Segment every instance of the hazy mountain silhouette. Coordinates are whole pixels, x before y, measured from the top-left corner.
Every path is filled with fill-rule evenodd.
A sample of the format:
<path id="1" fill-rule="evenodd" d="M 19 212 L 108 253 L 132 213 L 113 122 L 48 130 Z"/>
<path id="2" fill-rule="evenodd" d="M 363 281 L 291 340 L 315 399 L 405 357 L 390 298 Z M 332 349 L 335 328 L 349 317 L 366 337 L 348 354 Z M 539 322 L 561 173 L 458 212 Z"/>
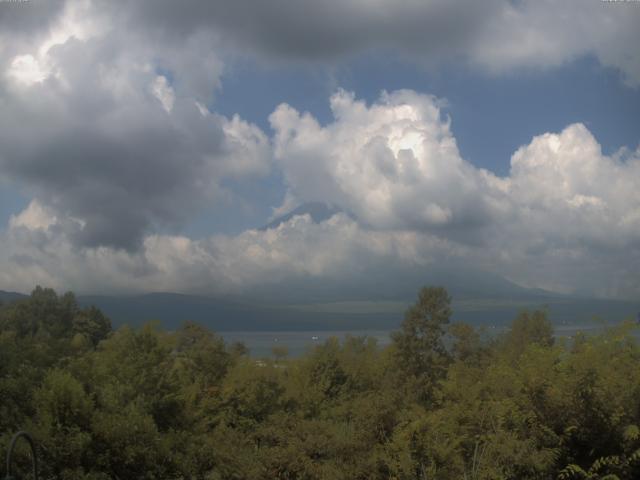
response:
<path id="1" fill-rule="evenodd" d="M 26 295 L 20 293 L 14 292 L 4 291 L 0 290 L 0 303 L 4 304 L 9 303 L 22 298 L 26 298 Z"/>
<path id="2" fill-rule="evenodd" d="M 115 327 L 123 324 L 140 325 L 151 320 L 158 320 L 165 328 L 174 329 L 187 320 L 196 321 L 218 331 L 243 330 L 352 330 L 397 328 L 408 305 L 414 301 L 420 288 L 426 285 L 445 286 L 453 298 L 453 320 L 477 324 L 496 325 L 507 324 L 522 310 L 548 307 L 551 320 L 557 324 L 589 322 L 595 315 L 607 321 L 619 321 L 627 317 L 634 317 L 640 309 L 640 302 L 589 299 L 557 294 L 539 289 L 524 288 L 497 274 L 445 263 L 410 267 L 388 263 L 367 264 L 363 269 L 332 278 L 303 275 L 284 281 L 254 286 L 235 296 L 209 296 L 168 293 L 152 293 L 140 295 L 78 295 L 78 301 L 81 306 L 95 305 L 111 318 Z M 356 217 L 334 206 L 317 202 L 304 204 L 264 225 L 261 230 L 276 228 L 298 215 L 309 215 L 314 222 L 322 222 L 341 212 Z M 0 302 L 7 303 L 26 297 L 20 293 L 0 291 Z"/>
<path id="3" fill-rule="evenodd" d="M 112 321 L 115 328 L 123 324 L 138 326 L 150 321 L 158 321 L 167 329 L 177 329 L 185 320 L 194 321 L 205 325 L 215 331 L 340 330 L 381 330 L 398 328 L 407 307 L 415 298 L 405 300 L 371 297 L 365 300 L 276 303 L 248 297 L 215 297 L 169 293 L 152 293 L 130 296 L 78 295 L 78 302 L 83 307 L 93 305 L 100 308 Z M 605 322 L 618 322 L 626 318 L 634 318 L 640 308 L 640 301 L 623 301 L 579 298 L 557 295 L 547 295 L 539 291 L 523 289 L 531 294 L 526 296 L 522 290 L 518 296 L 485 296 L 467 297 L 453 294 L 453 320 L 466 322 L 477 325 L 507 325 L 522 309 L 548 308 L 551 321 L 558 325 L 567 324 L 575 325 L 589 323 L 596 317 Z M 25 298 L 24 294 L 0 291 L 0 301 L 7 303 Z"/>
<path id="4" fill-rule="evenodd" d="M 346 213 L 351 216 L 352 215 L 335 206 L 320 202 L 309 202 L 301 205 L 289 212 L 275 218 L 267 224 L 259 228 L 258 230 L 262 231 L 278 227 L 280 225 L 287 222 L 296 216 L 305 215 L 309 214 L 313 222 L 320 223 L 330 218 L 337 213 Z"/>
<path id="5" fill-rule="evenodd" d="M 112 319 L 114 327 L 122 324 L 139 325 L 157 319 L 165 328 L 175 329 L 188 320 L 204 324 L 215 331 L 251 330 L 256 331 L 299 330 L 336 330 L 395 329 L 400 325 L 406 308 L 412 302 L 396 301 L 355 301 L 284 304 L 266 303 L 257 301 L 167 293 L 156 293 L 129 297 L 107 296 L 79 296 L 78 301 L 83 306 L 95 305 Z M 534 296 L 529 298 L 511 299 L 486 298 L 462 299 L 454 297 L 453 310 L 453 320 L 466 322 L 477 325 L 506 325 L 523 309 L 547 308 L 552 323 L 577 325 L 591 323 L 596 317 L 605 322 L 617 322 L 633 317 L 640 309 L 640 302 Z"/>

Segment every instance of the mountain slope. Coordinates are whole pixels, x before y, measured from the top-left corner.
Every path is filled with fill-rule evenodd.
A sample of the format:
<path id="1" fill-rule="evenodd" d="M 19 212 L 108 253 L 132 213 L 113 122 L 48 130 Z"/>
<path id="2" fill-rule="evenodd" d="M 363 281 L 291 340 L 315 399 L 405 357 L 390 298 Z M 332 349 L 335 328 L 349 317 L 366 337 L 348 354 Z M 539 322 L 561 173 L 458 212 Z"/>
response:
<path id="1" fill-rule="evenodd" d="M 1 304 L 5 304 L 10 303 L 16 300 L 22 299 L 27 297 L 28 296 L 20 293 L 5 291 L 0 290 L 0 302 Z"/>
<path id="2" fill-rule="evenodd" d="M 215 331 L 260 331 L 363 330 L 386 330 L 398 328 L 407 307 L 412 301 L 391 301 L 371 300 L 285 304 L 265 303 L 249 299 L 245 300 L 164 293 L 124 297 L 94 296 L 79 296 L 78 300 L 81 306 L 95 305 L 111 318 L 115 327 L 123 324 L 140 325 L 153 320 L 159 321 L 167 329 L 175 329 L 188 320 L 203 324 Z M 547 308 L 552 322 L 558 325 L 582 325 L 592 323 L 596 317 L 605 322 L 619 322 L 626 318 L 634 318 L 640 308 L 640 302 L 559 297 L 532 296 L 516 298 L 482 297 L 463 299 L 453 298 L 453 321 L 462 321 L 477 325 L 506 325 L 523 309 Z"/>
<path id="3" fill-rule="evenodd" d="M 318 223 L 327 220 L 337 213 L 342 213 L 343 211 L 337 207 L 320 202 L 310 202 L 301 205 L 289 212 L 283 215 L 277 217 L 267 224 L 259 228 L 258 230 L 262 231 L 278 227 L 280 225 L 287 222 L 295 216 L 304 215 L 310 215 L 313 222 Z"/>
<path id="4" fill-rule="evenodd" d="M 371 312 L 365 315 L 360 313 L 315 311 L 306 308 L 301 311 L 288 305 L 258 302 L 247 299 L 243 301 L 235 299 L 210 297 L 169 293 L 155 293 L 143 295 L 118 297 L 114 296 L 79 296 L 78 300 L 81 306 L 95 305 L 111 318 L 115 327 L 122 324 L 140 325 L 149 321 L 159 321 L 165 328 L 176 329 L 185 321 L 193 321 L 204 324 L 215 331 L 254 330 L 308 330 L 329 329 L 338 330 L 352 328 L 388 328 L 398 323 L 398 312 Z"/>

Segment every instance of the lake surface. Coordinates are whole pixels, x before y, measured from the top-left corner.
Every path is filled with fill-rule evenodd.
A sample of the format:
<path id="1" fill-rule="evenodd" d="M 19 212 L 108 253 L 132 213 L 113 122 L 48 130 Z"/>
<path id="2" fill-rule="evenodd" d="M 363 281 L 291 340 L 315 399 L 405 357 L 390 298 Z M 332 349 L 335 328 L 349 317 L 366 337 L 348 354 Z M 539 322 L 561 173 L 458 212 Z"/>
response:
<path id="1" fill-rule="evenodd" d="M 332 330 L 320 330 L 316 331 L 240 331 L 218 332 L 228 343 L 243 342 L 249 349 L 251 356 L 258 358 L 273 357 L 273 347 L 287 347 L 289 357 L 299 357 L 314 347 L 321 344 L 331 337 L 335 337 L 342 341 L 346 336 L 364 336 L 374 338 L 379 346 L 384 347 L 391 342 L 390 334 L 393 330 L 350 330 L 346 331 Z M 586 333 L 597 333 L 612 325 L 596 324 L 584 324 L 580 325 L 554 325 L 556 337 L 572 337 L 579 331 Z M 507 330 L 502 326 L 487 326 L 484 331 L 489 335 L 496 335 Z"/>
<path id="2" fill-rule="evenodd" d="M 315 346 L 322 344 L 332 336 L 342 340 L 348 336 L 364 336 L 376 339 L 379 346 L 385 346 L 389 344 L 391 331 L 375 330 L 326 331 L 256 331 L 218 332 L 228 342 L 242 342 L 249 348 L 251 356 L 260 358 L 273 356 L 272 349 L 276 347 L 287 347 L 289 357 L 299 357 Z"/>

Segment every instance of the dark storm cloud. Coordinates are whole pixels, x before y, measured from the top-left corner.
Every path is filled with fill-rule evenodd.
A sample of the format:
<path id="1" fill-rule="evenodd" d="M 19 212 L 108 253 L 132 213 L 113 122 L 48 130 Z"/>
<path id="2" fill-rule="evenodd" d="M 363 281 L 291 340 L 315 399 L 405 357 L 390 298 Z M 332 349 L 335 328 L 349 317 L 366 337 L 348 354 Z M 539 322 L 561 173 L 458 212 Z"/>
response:
<path id="1" fill-rule="evenodd" d="M 424 55 L 456 52 L 470 41 L 492 16 L 496 15 L 503 2 L 495 0 L 483 2 L 451 2 L 442 0 L 422 1 L 348 1 L 332 0 L 317 2 L 282 0 L 270 2 L 250 0 L 226 1 L 155 1 L 147 0 L 132 4 L 130 21 L 134 24 L 183 35 L 196 29 L 215 29 L 223 33 L 226 38 L 245 46 L 277 55 L 301 59 L 322 59 L 347 54 L 358 50 L 379 47 L 397 47 Z"/>
<path id="2" fill-rule="evenodd" d="M 1 65 L 6 72 L 0 79 L 0 175 L 22 186 L 37 199 L 63 215 L 75 218 L 68 233 L 78 246 L 108 246 L 134 251 L 140 246 L 143 236 L 154 227 L 181 225 L 205 201 L 214 199 L 223 178 L 263 172 L 268 168 L 260 143 L 267 143 L 261 132 L 239 120 L 235 122 L 208 112 L 196 103 L 207 89 L 213 91 L 217 81 L 216 62 L 205 52 L 189 48 L 189 38 L 184 43 L 185 55 L 179 58 L 180 45 L 146 45 L 141 37 L 113 30 L 108 33 L 82 39 L 64 37 L 43 54 L 38 43 L 18 57 L 5 57 Z M 165 77 L 158 74 L 160 70 L 175 81 L 176 89 Z"/>
<path id="3" fill-rule="evenodd" d="M 179 2 L 168 0 L 144 0 L 129 4 L 126 10 L 118 7 L 119 19 L 133 28 L 142 28 L 160 35 L 171 35 L 178 38 L 196 31 L 216 32 L 222 44 L 232 51 L 253 52 L 259 57 L 282 58 L 298 61 L 333 61 L 347 55 L 367 51 L 382 51 L 389 55 L 399 55 L 425 65 L 463 62 L 494 73 L 521 67 L 553 67 L 586 55 L 594 55 L 604 65 L 620 69 L 627 84 L 640 85 L 640 55 L 635 47 L 640 39 L 637 27 L 640 11 L 632 5 L 613 5 L 609 2 L 570 0 L 564 2 L 491 0 L 484 1 L 466 0 L 453 2 L 444 0 L 338 0 L 316 1 L 285 0 L 267 1 L 246 0 L 226 1 L 187 0 Z"/>
<path id="4" fill-rule="evenodd" d="M 197 194 L 197 180 L 201 174 L 199 145 L 190 145 L 190 137 L 166 122 L 152 122 L 147 118 L 136 119 L 123 116 L 119 119 L 121 130 L 116 137 L 101 131 L 88 121 L 86 125 L 66 123 L 63 130 L 36 144 L 15 153 L 7 167 L 7 173 L 31 186 L 35 194 L 47 204 L 56 206 L 62 211 L 86 221 L 86 228 L 74 234 L 80 244 L 89 246 L 108 245 L 133 249 L 152 223 L 179 222 L 183 210 L 191 208 Z M 216 124 L 211 127 L 212 153 L 221 148 L 221 135 Z M 17 118 L 28 124 L 28 120 L 18 113 Z M 164 112 L 154 112 L 159 116 Z"/>

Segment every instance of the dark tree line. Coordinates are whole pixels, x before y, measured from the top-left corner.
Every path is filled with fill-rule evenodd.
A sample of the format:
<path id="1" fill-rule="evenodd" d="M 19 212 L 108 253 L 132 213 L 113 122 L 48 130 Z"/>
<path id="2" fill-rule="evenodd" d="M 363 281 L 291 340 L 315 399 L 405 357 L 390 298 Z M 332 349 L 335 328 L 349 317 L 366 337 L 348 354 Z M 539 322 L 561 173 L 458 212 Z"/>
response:
<path id="1" fill-rule="evenodd" d="M 580 335 L 570 341 L 554 340 L 553 329 L 544 312 L 521 313 L 504 336 L 490 337 L 466 324 L 450 324 L 450 297 L 443 288 L 423 288 L 389 347 L 381 348 L 370 338 L 329 339 L 300 358 L 288 359 L 285 351 L 274 352 L 274 359 L 255 360 L 242 345 L 227 345 L 218 335 L 190 322 L 176 332 L 164 332 L 153 323 L 136 330 L 126 327 L 113 331 L 108 319 L 96 308 L 80 309 L 71 293 L 58 296 L 53 290 L 37 288 L 28 299 L 0 307 L 0 445 L 7 445 L 13 432 L 22 429 L 32 432 L 40 448 L 42 478 L 78 479 L 640 479 L 640 350 L 629 322 L 595 337 Z"/>

